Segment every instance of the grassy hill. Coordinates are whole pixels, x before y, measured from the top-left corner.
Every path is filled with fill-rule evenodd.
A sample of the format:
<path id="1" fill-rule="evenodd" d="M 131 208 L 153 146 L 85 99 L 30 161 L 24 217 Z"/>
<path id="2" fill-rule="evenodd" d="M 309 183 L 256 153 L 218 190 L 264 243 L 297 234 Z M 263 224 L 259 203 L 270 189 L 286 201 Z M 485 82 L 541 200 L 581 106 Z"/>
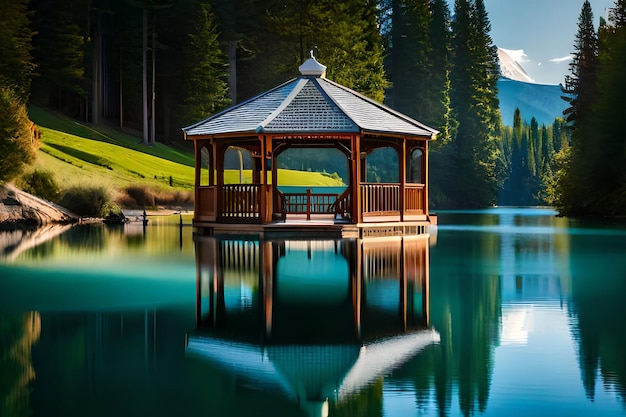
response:
<path id="1" fill-rule="evenodd" d="M 121 191 L 132 185 L 151 188 L 156 191 L 192 191 L 194 184 L 194 164 L 193 153 L 180 150 L 158 143 L 151 148 L 141 144 L 141 138 L 109 128 L 85 124 L 33 105 L 29 110 L 30 117 L 39 126 L 42 136 L 38 157 L 31 170 L 45 170 L 51 172 L 61 189 L 84 185 L 102 185 L 116 191 Z M 341 185 L 341 182 L 323 173 L 279 170 L 278 176 L 280 185 L 301 185 L 334 186 Z M 225 173 L 227 183 L 239 183 L 239 171 L 229 171 Z M 244 182 L 250 182 L 251 171 L 244 171 Z"/>

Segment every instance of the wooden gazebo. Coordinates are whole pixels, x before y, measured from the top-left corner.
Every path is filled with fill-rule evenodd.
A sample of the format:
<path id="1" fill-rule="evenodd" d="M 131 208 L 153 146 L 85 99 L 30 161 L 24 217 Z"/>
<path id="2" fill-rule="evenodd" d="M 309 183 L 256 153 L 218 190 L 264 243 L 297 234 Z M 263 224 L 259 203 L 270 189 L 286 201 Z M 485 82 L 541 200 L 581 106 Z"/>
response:
<path id="1" fill-rule="evenodd" d="M 413 119 L 325 78 L 325 68 L 312 57 L 299 67 L 301 76 L 183 129 L 186 139 L 194 142 L 196 171 L 194 226 L 215 231 L 222 230 L 237 231 L 335 231 L 337 235 L 359 237 L 386 234 L 400 235 L 424 233 L 431 220 L 428 210 L 428 142 L 439 132 Z M 335 148 L 345 155 L 348 166 L 347 188 L 341 194 L 309 192 L 296 194 L 281 192 L 278 187 L 277 158 L 284 151 L 293 148 Z M 368 154 L 380 148 L 390 148 L 397 154 L 397 182 L 367 182 Z M 249 152 L 253 160 L 251 183 L 227 184 L 225 180 L 225 152 L 232 148 Z"/>

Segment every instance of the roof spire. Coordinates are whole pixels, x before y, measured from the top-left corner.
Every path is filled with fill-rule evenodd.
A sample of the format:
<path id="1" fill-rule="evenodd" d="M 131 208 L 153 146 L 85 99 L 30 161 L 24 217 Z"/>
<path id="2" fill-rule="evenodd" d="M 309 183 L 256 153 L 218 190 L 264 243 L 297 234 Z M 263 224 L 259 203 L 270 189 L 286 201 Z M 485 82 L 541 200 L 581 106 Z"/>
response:
<path id="1" fill-rule="evenodd" d="M 311 57 L 304 62 L 299 68 L 300 73 L 304 76 L 308 76 L 319 77 L 324 78 L 327 67 L 321 64 L 315 59 L 313 50 L 311 50 L 310 55 Z"/>

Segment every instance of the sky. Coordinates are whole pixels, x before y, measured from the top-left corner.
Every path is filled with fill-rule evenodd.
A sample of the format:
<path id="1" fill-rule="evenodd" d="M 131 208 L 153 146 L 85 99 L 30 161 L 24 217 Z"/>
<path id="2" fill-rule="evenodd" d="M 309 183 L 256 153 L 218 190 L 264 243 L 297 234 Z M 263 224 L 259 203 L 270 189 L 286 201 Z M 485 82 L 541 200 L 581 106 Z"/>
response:
<path id="1" fill-rule="evenodd" d="M 513 56 L 523 67 L 535 83 L 556 85 L 564 82 L 565 75 L 569 74 L 570 55 L 574 50 L 574 42 L 578 27 L 578 21 L 584 0 L 484 0 L 490 22 L 492 26 L 491 36 L 495 46 L 515 52 Z M 590 0 L 594 19 L 594 26 L 596 30 L 601 16 L 606 18 L 606 9 L 615 5 L 615 0 Z M 448 0 L 452 13 L 454 9 L 454 0 Z"/>

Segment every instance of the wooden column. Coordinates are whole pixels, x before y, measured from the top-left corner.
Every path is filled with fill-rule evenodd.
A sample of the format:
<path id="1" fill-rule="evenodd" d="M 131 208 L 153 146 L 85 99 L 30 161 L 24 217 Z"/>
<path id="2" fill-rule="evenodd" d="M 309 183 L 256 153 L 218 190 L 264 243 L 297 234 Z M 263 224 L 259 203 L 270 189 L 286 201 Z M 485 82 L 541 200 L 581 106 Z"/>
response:
<path id="1" fill-rule="evenodd" d="M 407 156 L 407 148 L 406 144 L 407 140 L 406 137 L 404 137 L 401 144 L 400 151 L 400 155 L 398 155 L 399 175 L 400 191 L 399 195 L 399 199 L 400 221 L 404 221 L 405 209 L 405 190 L 406 178 Z"/>
<path id="2" fill-rule="evenodd" d="M 351 139 L 352 158 L 351 163 L 351 181 L 350 185 L 352 188 L 351 192 L 352 196 L 352 218 L 354 223 L 362 223 L 361 200 L 360 186 L 361 182 L 361 171 L 360 167 L 361 163 L 360 154 L 360 147 L 361 135 L 353 135 Z"/>
<path id="3" fill-rule="evenodd" d="M 428 155 L 429 151 L 428 149 L 429 145 L 428 140 L 424 140 L 424 154 L 422 160 L 422 168 L 424 175 L 424 189 L 423 193 L 424 197 L 424 213 L 427 217 L 429 214 L 428 205 L 429 183 L 429 170 Z"/>
<path id="4" fill-rule="evenodd" d="M 215 168 L 217 175 L 215 201 L 216 199 L 216 217 L 218 220 L 222 216 L 222 212 L 224 205 L 223 199 L 224 177 L 224 163 L 225 151 L 228 147 L 223 144 L 215 144 Z"/>
<path id="5" fill-rule="evenodd" d="M 267 181 L 267 172 L 266 161 L 267 153 L 266 140 L 266 136 L 259 134 L 258 138 L 260 142 L 260 162 L 261 166 L 260 169 L 260 173 L 259 184 L 261 184 L 260 191 L 260 219 L 262 224 L 267 223 L 271 220 L 271 215 L 269 220 L 267 217 L 268 199 L 266 193 L 267 191 L 265 185 Z"/>
<path id="6" fill-rule="evenodd" d="M 200 200 L 200 194 L 199 189 L 201 182 L 200 183 L 201 161 L 201 155 L 202 143 L 197 140 L 193 140 L 194 148 L 194 162 L 195 166 L 194 179 L 194 201 L 199 202 Z M 194 204 L 194 220 L 197 220 L 199 216 L 199 204 Z"/>

